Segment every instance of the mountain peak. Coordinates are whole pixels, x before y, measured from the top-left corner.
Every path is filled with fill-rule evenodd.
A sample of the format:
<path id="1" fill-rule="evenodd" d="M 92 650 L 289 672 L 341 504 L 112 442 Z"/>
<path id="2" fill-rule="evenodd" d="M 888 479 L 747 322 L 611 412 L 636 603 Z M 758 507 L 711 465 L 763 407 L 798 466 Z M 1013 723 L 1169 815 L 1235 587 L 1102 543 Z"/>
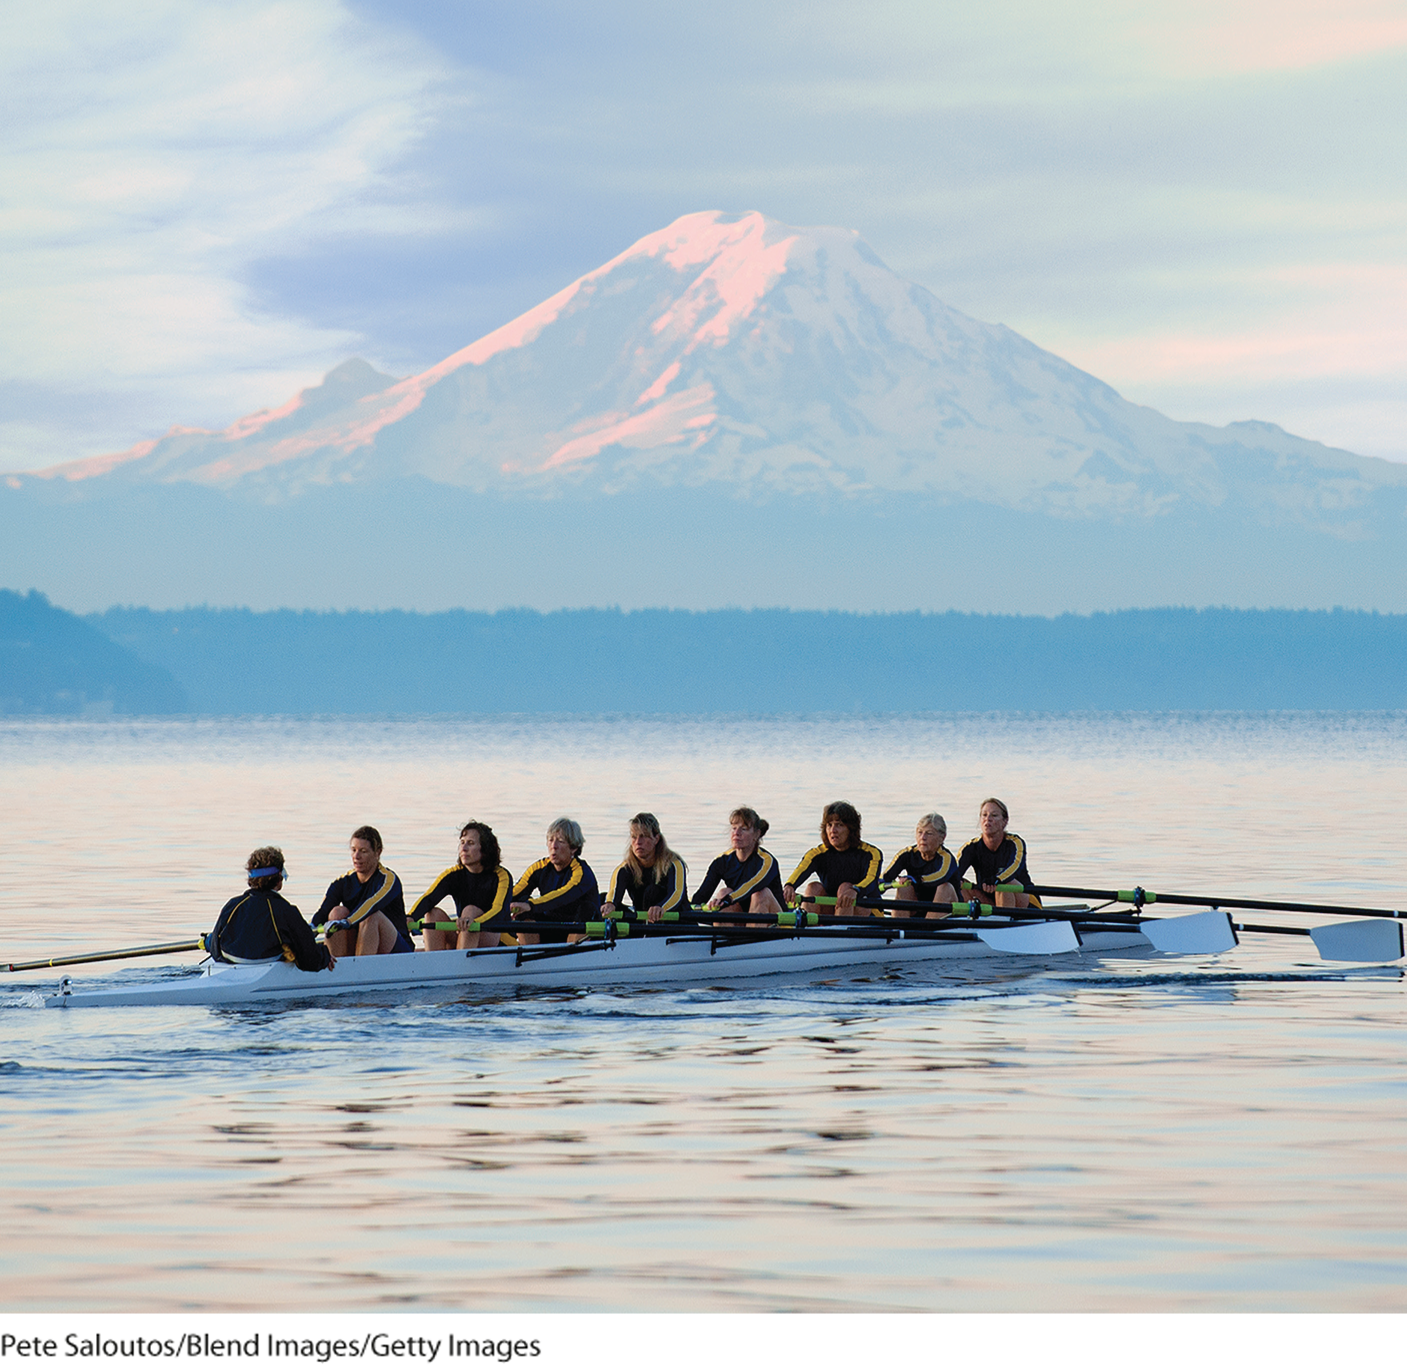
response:
<path id="1" fill-rule="evenodd" d="M 1214 507 L 1264 479 L 1287 480 L 1287 456 L 1302 473 L 1294 490 L 1257 495 L 1277 517 L 1346 517 L 1378 487 L 1407 484 L 1407 469 L 1333 452 L 1258 422 L 1222 429 L 1179 423 L 1124 400 L 1108 386 L 1010 331 L 965 316 L 896 274 L 851 229 L 790 227 L 755 211 L 691 213 L 644 237 L 533 308 L 417 375 L 396 381 L 356 358 L 275 410 L 262 410 L 217 433 L 180 429 L 122 455 L 45 471 L 74 480 L 111 473 L 129 480 L 195 483 L 285 500 L 310 487 L 412 477 L 473 490 L 542 497 L 569 487 L 611 495 L 635 488 L 716 488 L 736 497 L 924 498 L 940 505 L 966 502 L 1070 516 L 1156 516 L 1179 507 Z"/>

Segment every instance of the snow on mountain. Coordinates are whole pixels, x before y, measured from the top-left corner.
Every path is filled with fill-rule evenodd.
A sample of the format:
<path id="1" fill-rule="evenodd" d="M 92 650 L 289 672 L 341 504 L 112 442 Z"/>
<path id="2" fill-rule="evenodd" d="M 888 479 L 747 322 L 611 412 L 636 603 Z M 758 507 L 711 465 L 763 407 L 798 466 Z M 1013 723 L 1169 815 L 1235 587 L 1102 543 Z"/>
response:
<path id="1" fill-rule="evenodd" d="M 413 476 L 473 491 L 544 496 L 568 488 L 605 495 L 648 486 L 724 490 L 741 497 L 838 495 L 882 499 L 898 494 L 949 504 L 970 502 L 1070 517 L 1144 515 L 1218 507 L 1253 509 L 1264 522 L 1307 522 L 1354 537 L 1385 498 L 1397 514 L 1407 489 L 1407 467 L 1329 449 L 1258 422 L 1211 426 L 1179 423 L 1123 399 L 1111 388 L 1005 328 L 972 320 L 890 271 L 853 231 L 834 228 L 795 229 L 760 215 L 686 215 L 424 373 L 398 381 L 351 360 L 285 405 L 241 419 L 220 433 L 180 428 L 130 451 L 34 473 L 47 478 L 193 483 L 279 502 L 316 486 Z"/>

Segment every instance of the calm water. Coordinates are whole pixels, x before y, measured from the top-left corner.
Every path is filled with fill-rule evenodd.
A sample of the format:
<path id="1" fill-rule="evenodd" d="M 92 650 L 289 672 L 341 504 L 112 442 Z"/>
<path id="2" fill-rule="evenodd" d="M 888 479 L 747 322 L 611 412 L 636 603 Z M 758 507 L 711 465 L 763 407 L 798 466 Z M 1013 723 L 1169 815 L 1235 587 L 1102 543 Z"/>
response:
<path id="1" fill-rule="evenodd" d="M 528 1309 L 579 1310 L 1407 1310 L 1407 1078 L 1401 970 L 1323 964 L 1303 938 L 1250 938 L 1218 959 L 1008 959 L 971 970 L 671 991 L 467 994 L 457 1002 L 60 1013 L 36 1009 L 53 973 L 0 980 L 1 1306 L 33 1310 Z M 453 859 L 457 826 L 473 815 L 494 824 L 515 874 L 539 854 L 543 826 L 562 811 L 579 817 L 598 875 L 619 859 L 629 814 L 651 808 L 697 874 L 726 842 L 728 807 L 749 801 L 774 823 L 767 844 L 786 866 L 814 841 L 821 803 L 844 795 L 864 812 L 866 836 L 890 853 L 909 841 L 915 815 L 937 807 L 960 842 L 989 792 L 1007 799 L 1037 879 L 1399 906 L 1407 883 L 1407 714 L 752 719 L 330 720 L 0 724 L 0 798 L 10 835 L 0 873 L 0 959 L 184 939 L 208 927 L 254 844 L 282 843 L 293 875 L 288 895 L 309 911 L 344 865 L 347 833 L 373 821 L 412 896 Z M 108 982 L 179 972 L 171 962 L 75 971 Z"/>

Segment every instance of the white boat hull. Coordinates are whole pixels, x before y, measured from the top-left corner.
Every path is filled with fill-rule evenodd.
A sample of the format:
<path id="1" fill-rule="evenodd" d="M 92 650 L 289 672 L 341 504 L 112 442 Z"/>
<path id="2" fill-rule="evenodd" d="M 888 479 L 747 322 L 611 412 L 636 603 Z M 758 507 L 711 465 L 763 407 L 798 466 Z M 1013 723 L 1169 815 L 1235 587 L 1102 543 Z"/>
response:
<path id="1" fill-rule="evenodd" d="M 287 1000 L 355 996 L 367 993 L 450 992 L 465 988 L 517 985 L 560 987 L 702 984 L 777 974 L 823 975 L 838 970 L 888 968 L 930 961 L 1011 960 L 1013 955 L 979 940 L 862 939 L 813 934 L 794 938 L 740 943 L 714 943 L 707 935 L 621 939 L 612 946 L 542 956 L 537 949 L 454 950 L 340 959 L 333 970 L 309 974 L 290 964 L 228 965 L 209 961 L 185 977 L 126 987 L 85 989 L 71 987 L 66 980 L 44 1005 L 57 1008 L 171 1005 L 240 1005 Z M 1082 935 L 1080 951 L 1151 950 L 1150 942 L 1135 930 Z"/>

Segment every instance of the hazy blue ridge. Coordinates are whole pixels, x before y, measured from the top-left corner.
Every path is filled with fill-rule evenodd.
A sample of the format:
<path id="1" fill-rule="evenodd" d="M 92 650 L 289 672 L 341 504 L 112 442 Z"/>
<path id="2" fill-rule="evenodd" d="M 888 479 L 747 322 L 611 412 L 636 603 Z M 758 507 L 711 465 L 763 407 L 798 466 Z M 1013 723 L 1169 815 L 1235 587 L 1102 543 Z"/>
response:
<path id="1" fill-rule="evenodd" d="M 114 608 L 86 619 L 136 656 L 171 673 L 201 713 L 559 712 L 736 712 L 970 710 L 1393 709 L 1407 707 L 1407 615 L 1338 610 L 1146 609 L 1051 618 L 950 613 L 863 614 L 779 610 L 582 610 L 416 613 Z"/>
<path id="2" fill-rule="evenodd" d="M 0 714 L 161 714 L 187 711 L 187 695 L 165 667 L 140 658 L 86 621 L 51 604 L 43 594 L 33 590 L 24 595 L 0 589 Z"/>

